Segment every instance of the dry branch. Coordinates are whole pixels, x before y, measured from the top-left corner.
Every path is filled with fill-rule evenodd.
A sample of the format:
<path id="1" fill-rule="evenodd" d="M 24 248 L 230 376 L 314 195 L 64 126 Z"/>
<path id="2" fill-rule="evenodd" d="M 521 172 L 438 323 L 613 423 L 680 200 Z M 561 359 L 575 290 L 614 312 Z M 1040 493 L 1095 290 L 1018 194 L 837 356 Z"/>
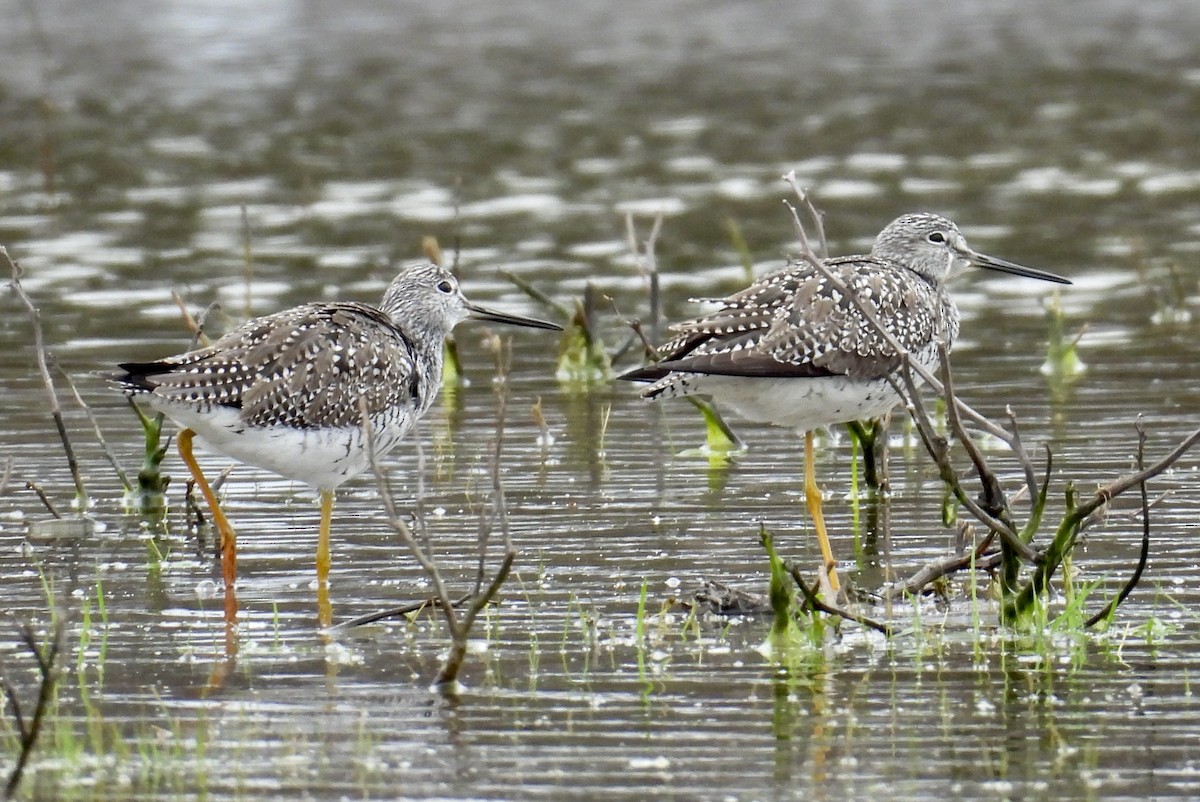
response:
<path id="1" fill-rule="evenodd" d="M 452 601 L 437 562 L 430 556 L 429 549 L 419 541 L 408 524 L 400 517 L 389 489 L 387 475 L 378 462 L 374 446 L 374 437 L 364 399 L 360 399 L 361 421 L 369 458 L 384 505 L 388 523 L 417 560 L 434 586 L 434 597 L 426 602 L 388 610 L 355 619 L 346 626 L 372 622 L 388 616 L 413 611 L 431 603 L 441 611 L 451 637 L 451 648 L 432 685 L 443 692 L 453 692 L 467 652 L 469 634 L 478 614 L 495 596 L 508 577 L 517 553 L 510 535 L 500 467 L 507 402 L 505 386 L 511 355 L 510 347 L 495 337 L 493 341 L 497 356 L 499 400 L 495 438 L 489 462 L 492 484 L 491 514 L 481 514 L 485 519 L 480 525 L 477 548 L 480 562 L 474 592 Z M 482 587 L 483 568 L 493 521 L 499 524 L 506 551 L 500 565 L 487 588 Z"/>
<path id="2" fill-rule="evenodd" d="M 48 365 L 39 311 L 25 292 L 20 281 L 23 272 L 18 263 L 10 257 L 5 247 L 0 245 L 0 256 L 9 264 L 12 275 L 10 286 L 28 311 L 32 322 L 35 350 L 38 368 L 49 400 L 52 415 L 66 454 L 69 468 L 75 484 L 77 497 L 81 509 L 86 509 L 86 494 L 73 448 L 71 444 Z"/>
<path id="3" fill-rule="evenodd" d="M 32 713 L 28 715 L 21 702 L 15 686 L 8 677 L 4 665 L 0 662 L 0 688 L 7 699 L 16 725 L 20 748 L 13 768 L 5 785 L 4 800 L 14 798 L 29 759 L 36 744 L 51 702 L 58 675 L 57 661 L 61 651 L 63 636 L 63 627 L 60 620 L 55 625 L 50 642 L 43 646 L 38 643 L 32 628 L 29 624 L 23 625 L 20 631 L 20 640 L 35 660 L 39 676 L 39 689 Z"/>

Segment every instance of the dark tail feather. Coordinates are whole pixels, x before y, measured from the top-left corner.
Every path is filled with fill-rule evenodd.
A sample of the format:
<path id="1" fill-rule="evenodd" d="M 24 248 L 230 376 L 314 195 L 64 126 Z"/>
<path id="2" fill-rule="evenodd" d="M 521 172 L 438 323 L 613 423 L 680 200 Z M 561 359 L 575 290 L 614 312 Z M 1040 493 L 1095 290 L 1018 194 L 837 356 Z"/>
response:
<path id="1" fill-rule="evenodd" d="M 152 392 L 157 384 L 151 381 L 151 377 L 171 372 L 172 366 L 160 361 L 154 362 L 131 362 L 118 364 L 119 370 L 108 373 L 107 378 L 115 383 L 124 390 L 132 392 Z"/>
<path id="2" fill-rule="evenodd" d="M 626 372 L 615 377 L 619 380 L 631 381 L 638 382 L 653 382 L 663 378 L 668 375 L 671 371 L 656 364 L 651 364 Z"/>

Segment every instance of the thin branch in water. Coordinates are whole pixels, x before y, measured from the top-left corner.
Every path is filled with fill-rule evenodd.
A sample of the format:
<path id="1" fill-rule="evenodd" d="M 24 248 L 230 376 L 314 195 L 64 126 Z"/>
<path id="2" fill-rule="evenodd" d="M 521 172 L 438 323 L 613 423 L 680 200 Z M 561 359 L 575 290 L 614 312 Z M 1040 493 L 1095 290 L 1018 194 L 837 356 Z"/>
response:
<path id="1" fill-rule="evenodd" d="M 805 598 L 807 603 L 812 609 L 849 620 L 879 632 L 890 638 L 894 633 L 890 626 L 837 606 L 825 603 L 815 589 L 807 584 L 799 567 L 790 561 L 784 560 L 784 566 L 798 586 Z"/>
<path id="2" fill-rule="evenodd" d="M 1170 467 L 1200 440 L 1200 428 L 1194 431 L 1167 454 L 1155 463 L 1128 476 L 1122 477 L 1096 491 L 1093 499 L 1079 506 L 1075 512 L 1075 517 L 1081 521 L 1116 497 L 1134 486 L 1142 484 L 1155 477 Z"/>
<path id="3" fill-rule="evenodd" d="M 553 310 L 559 315 L 564 318 L 570 317 L 574 312 L 571 308 L 556 301 L 547 294 L 520 276 L 507 270 L 500 270 L 500 275 L 506 278 L 529 297 L 548 309 Z"/>
<path id="4" fill-rule="evenodd" d="M 627 213 L 625 217 L 627 243 L 631 253 L 634 257 L 636 267 L 640 275 L 647 280 L 649 299 L 649 326 L 652 339 L 657 339 L 658 330 L 661 320 L 660 285 L 656 259 L 656 243 L 662 228 L 664 218 L 662 214 L 656 215 L 647 239 L 640 246 L 638 241 L 632 213 Z"/>
<path id="5" fill-rule="evenodd" d="M 69 469 L 75 484 L 78 503 L 81 510 L 87 507 L 87 496 L 73 448 L 71 444 L 48 365 L 40 314 L 21 285 L 22 270 L 18 263 L 10 257 L 5 246 L 0 246 L 0 255 L 9 265 L 12 276 L 10 286 L 28 311 L 32 324 L 37 364 L 50 405 L 52 415 L 66 454 Z"/>
<path id="6" fill-rule="evenodd" d="M 650 360 L 656 362 L 661 358 L 657 347 L 646 333 L 640 320 L 627 318 L 621 312 L 613 298 L 607 297 L 611 307 L 616 316 L 623 324 L 631 329 L 636 339 L 642 344 L 645 356 Z M 624 347 L 620 351 L 626 351 Z"/>
<path id="7" fill-rule="evenodd" d="M 1107 621 L 1138 584 L 1148 561 L 1151 528 L 1150 519 L 1150 505 L 1146 485 L 1144 481 L 1139 484 L 1143 527 L 1138 562 L 1133 573 L 1122 588 L 1118 595 L 1084 623 L 1084 628 L 1090 628 L 1102 621 Z M 1147 437 L 1139 419 L 1136 427 L 1138 435 L 1137 466 L 1140 470 L 1144 470 L 1144 448 Z"/>
<path id="8" fill-rule="evenodd" d="M 1025 449 L 1020 436 L 1020 431 L 1017 418 L 1011 406 L 1006 405 L 1006 414 L 1010 422 L 1011 439 L 1008 443 L 1021 466 L 1025 477 L 1026 488 L 1029 498 L 1031 513 L 1036 513 L 1041 495 L 1039 492 L 1036 471 Z M 1047 460 L 1049 464 L 1051 456 L 1047 447 Z M 1047 473 L 1047 483 L 1050 478 Z"/>
<path id="9" fill-rule="evenodd" d="M 1043 559 L 1022 591 L 1006 608 L 1004 614 L 1006 619 L 1018 617 L 1033 604 L 1034 600 L 1049 587 L 1049 583 L 1062 561 L 1072 548 L 1084 522 L 1090 519 L 1094 513 L 1113 499 L 1134 486 L 1144 484 L 1170 467 L 1200 440 L 1200 429 L 1197 429 L 1157 462 L 1128 476 L 1122 477 L 1098 489 L 1092 499 L 1070 509 L 1060 524 L 1053 540 L 1043 553 Z"/>
<path id="10" fill-rule="evenodd" d="M 374 434 L 364 396 L 359 399 L 361 422 L 369 460 L 377 481 L 377 486 L 383 502 L 388 523 L 417 560 L 431 580 L 435 590 L 435 597 L 442 609 L 452 634 L 457 631 L 458 621 L 454 606 L 450 598 L 437 565 L 430 559 L 413 534 L 412 530 L 400 516 L 393 499 L 387 481 L 387 475 L 379 465 L 374 445 Z M 416 415 L 415 408 L 411 414 Z"/>
<path id="11" fill-rule="evenodd" d="M 927 563 L 906 580 L 896 582 L 882 589 L 880 595 L 886 599 L 895 600 L 918 593 L 929 584 L 941 578 L 973 566 L 978 570 L 990 570 L 1000 563 L 1000 556 L 999 552 L 987 555 L 986 551 L 994 541 L 996 535 L 994 531 L 990 531 L 979 543 L 964 553 L 951 555 Z"/>
<path id="12" fill-rule="evenodd" d="M 25 481 L 25 488 L 35 492 L 46 508 L 55 519 L 62 519 L 62 516 L 51 501 L 42 487 L 35 482 L 29 480 Z"/>
<path id="13" fill-rule="evenodd" d="M 426 609 L 440 606 L 440 601 L 435 597 L 430 597 L 420 601 L 366 614 L 343 622 L 332 627 L 333 630 L 345 630 L 374 623 L 387 618 L 405 616 L 422 611 Z M 464 594 L 454 601 L 454 607 L 460 607 L 468 601 L 473 594 Z"/>
<path id="14" fill-rule="evenodd" d="M 908 391 L 901 390 L 893 377 L 891 381 L 896 392 L 907 399 L 910 413 L 925 447 L 939 470 L 940 477 L 963 506 L 982 523 L 997 534 L 1016 552 L 1024 559 L 1035 563 L 1040 557 L 1030 546 L 1021 541 L 1016 532 L 1004 521 L 997 518 L 982 508 L 963 488 L 949 458 L 948 444 L 945 439 L 936 433 L 917 387 L 910 368 L 914 363 L 906 359 L 902 365 L 901 374 Z"/>
<path id="15" fill-rule="evenodd" d="M 22 706 L 15 687 L 5 674 L 4 666 L 0 663 L 0 687 L 8 701 L 16 724 L 20 747 L 15 764 L 5 785 L 4 799 L 10 799 L 15 796 L 29 759 L 36 744 L 50 706 L 59 671 L 57 664 L 63 641 L 63 626 L 60 619 L 55 624 L 51 640 L 45 646 L 39 645 L 31 626 L 27 624 L 23 625 L 20 632 L 20 639 L 36 662 L 39 674 L 39 690 L 32 714 L 28 716 Z"/>
<path id="16" fill-rule="evenodd" d="M 254 265 L 252 251 L 252 233 L 246 204 L 240 204 L 240 210 L 241 232 L 242 238 L 244 286 L 243 311 L 244 318 L 249 319 L 252 314 L 252 290 L 254 270 Z"/>
<path id="17" fill-rule="evenodd" d="M 172 290 L 171 297 L 179 309 L 185 326 L 192 335 L 191 347 L 195 348 L 198 345 L 208 346 L 209 339 L 202 328 L 210 315 L 221 308 L 218 302 L 211 303 L 198 317 L 193 317 L 181 295 L 176 291 Z"/>
<path id="18" fill-rule="evenodd" d="M 132 485 L 127 474 L 106 441 L 95 415 L 78 390 L 70 375 L 55 361 L 55 366 L 77 403 L 83 411 L 92 427 L 97 440 L 106 458 L 114 469 L 123 487 L 127 491 L 132 490 Z"/>
<path id="19" fill-rule="evenodd" d="M 948 350 L 944 341 L 938 342 L 938 355 L 941 369 L 943 386 L 943 397 L 946 401 L 946 413 L 948 424 L 965 451 L 974 466 L 982 488 L 987 511 L 993 516 L 1011 526 L 1008 516 L 1008 505 L 998 480 L 978 446 L 964 429 L 957 405 L 952 402 L 955 397 L 952 372 L 950 367 Z"/>

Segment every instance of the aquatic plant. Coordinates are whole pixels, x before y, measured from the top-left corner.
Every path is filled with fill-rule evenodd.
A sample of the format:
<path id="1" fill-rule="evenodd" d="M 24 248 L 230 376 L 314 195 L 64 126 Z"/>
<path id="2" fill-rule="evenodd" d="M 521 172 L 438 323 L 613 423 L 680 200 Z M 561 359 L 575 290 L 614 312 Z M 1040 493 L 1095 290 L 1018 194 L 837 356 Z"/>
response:
<path id="1" fill-rule="evenodd" d="M 883 590 L 886 598 L 917 591 L 937 579 L 971 565 L 977 567 L 985 560 L 999 572 L 1001 622 L 1025 627 L 1048 596 L 1055 573 L 1070 559 L 1079 535 L 1113 499 L 1136 486 L 1142 489 L 1143 548 L 1141 558 L 1125 588 L 1098 613 L 1085 621 L 1087 627 L 1106 619 L 1138 583 L 1148 554 L 1150 518 L 1145 483 L 1169 467 L 1200 440 L 1200 430 L 1195 431 L 1149 467 L 1143 464 L 1144 434 L 1138 424 L 1138 471 L 1100 487 L 1089 499 L 1081 499 L 1074 481 L 1068 481 L 1063 490 L 1066 508 L 1043 548 L 1032 545 L 1042 528 L 1050 486 L 1052 457 L 1047 448 L 1044 477 L 1039 483 L 1037 471 L 1022 442 L 1015 413 L 1009 410 L 1009 426 L 1002 426 L 975 411 L 956 395 L 946 345 L 939 346 L 940 377 L 925 369 L 890 334 L 871 308 L 841 284 L 812 248 L 797 210 L 789 204 L 806 260 L 849 299 L 901 358 L 901 368 L 889 379 L 912 417 L 928 455 L 954 498 L 987 532 L 970 544 L 969 550 L 923 568 L 915 577 Z M 1005 443 L 1021 467 L 1030 510 L 1020 526 L 1011 503 L 978 440 L 965 429 L 967 420 L 985 434 Z M 977 494 L 968 493 L 952 456 L 952 442 L 940 431 L 922 396 L 917 377 L 944 401 L 947 431 L 968 458 L 979 486 Z M 807 194 L 788 176 L 802 206 L 819 227 L 821 217 Z M 998 551 L 988 551 L 998 541 Z"/>
<path id="2" fill-rule="evenodd" d="M 592 284 L 587 283 L 582 299 L 573 299 L 573 310 L 560 344 L 554 377 L 567 388 L 586 389 L 609 382 L 612 377 L 611 360 L 598 333 L 595 322 L 600 294 Z"/>
<path id="3" fill-rule="evenodd" d="M 1065 314 L 1058 291 L 1054 290 L 1044 302 L 1048 324 L 1048 339 L 1047 358 L 1040 368 L 1041 373 L 1046 376 L 1053 382 L 1064 384 L 1084 373 L 1087 366 L 1078 356 L 1078 344 L 1086 330 L 1086 326 L 1082 327 L 1068 340 L 1065 330 Z"/>
<path id="4" fill-rule="evenodd" d="M 863 463 L 863 480 L 868 489 L 875 491 L 886 490 L 886 460 L 887 424 L 882 418 L 864 421 L 854 421 L 845 425 L 862 455 Z"/>

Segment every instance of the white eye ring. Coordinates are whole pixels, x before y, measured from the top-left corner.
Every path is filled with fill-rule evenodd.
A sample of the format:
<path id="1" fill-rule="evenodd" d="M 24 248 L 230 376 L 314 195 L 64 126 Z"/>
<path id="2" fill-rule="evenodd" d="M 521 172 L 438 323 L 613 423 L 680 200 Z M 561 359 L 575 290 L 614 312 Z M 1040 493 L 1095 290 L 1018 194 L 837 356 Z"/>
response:
<path id="1" fill-rule="evenodd" d="M 947 241 L 945 236 L 941 231 L 936 231 L 931 233 L 927 236 L 927 240 L 932 243 L 939 244 L 943 244 Z"/>

